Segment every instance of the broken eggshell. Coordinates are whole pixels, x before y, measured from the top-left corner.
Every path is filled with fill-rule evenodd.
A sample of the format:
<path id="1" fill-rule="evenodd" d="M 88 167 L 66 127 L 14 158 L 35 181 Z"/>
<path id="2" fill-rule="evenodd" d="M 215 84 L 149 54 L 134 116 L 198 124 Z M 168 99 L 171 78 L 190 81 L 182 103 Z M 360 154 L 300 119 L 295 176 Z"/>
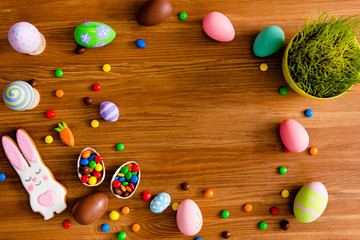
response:
<path id="1" fill-rule="evenodd" d="M 84 149 L 83 149 L 78 158 L 77 164 L 77 168 L 78 176 L 81 182 L 82 174 L 80 171 L 80 166 L 81 168 L 80 161 L 82 159 L 82 155 L 84 151 L 89 150 L 90 150 L 91 154 L 90 157 L 93 154 L 100 156 L 100 154 L 95 151 L 95 149 L 88 147 Z M 101 163 L 102 165 L 102 175 L 101 177 L 96 184 L 92 185 L 88 184 L 89 183 L 84 183 L 82 182 L 85 186 L 90 187 L 94 187 L 99 185 L 104 181 L 105 177 L 105 167 L 103 159 Z"/>
<path id="2" fill-rule="evenodd" d="M 135 189 L 133 190 L 132 191 L 129 195 L 125 197 L 118 195 L 114 192 L 113 185 L 113 183 L 116 177 L 117 177 L 121 170 L 121 168 L 129 164 L 137 165 L 140 166 L 134 161 L 129 161 L 120 166 L 115 172 L 111 180 L 110 185 L 110 189 L 112 193 L 113 193 L 115 197 L 122 199 L 127 199 L 131 197 L 136 191 L 139 185 L 141 176 L 140 169 L 139 170 L 137 175 L 138 179 L 136 185 L 135 184 Z"/>

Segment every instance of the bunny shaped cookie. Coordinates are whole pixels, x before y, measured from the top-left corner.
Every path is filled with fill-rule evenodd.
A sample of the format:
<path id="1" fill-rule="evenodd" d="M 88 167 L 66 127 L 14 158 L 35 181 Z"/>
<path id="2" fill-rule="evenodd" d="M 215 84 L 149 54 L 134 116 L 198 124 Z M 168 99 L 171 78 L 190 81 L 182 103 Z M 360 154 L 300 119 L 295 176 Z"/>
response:
<path id="1" fill-rule="evenodd" d="M 29 195 L 30 204 L 33 211 L 41 213 L 46 221 L 54 216 L 54 212 L 59 213 L 65 210 L 67 206 L 66 203 L 66 199 L 67 191 L 65 187 L 57 181 L 50 170 L 44 163 L 32 139 L 24 129 L 17 129 L 16 136 L 18 147 L 10 136 L 2 136 L 2 145 L 5 153 L 8 159 L 18 174 L 24 187 L 27 191 Z"/>

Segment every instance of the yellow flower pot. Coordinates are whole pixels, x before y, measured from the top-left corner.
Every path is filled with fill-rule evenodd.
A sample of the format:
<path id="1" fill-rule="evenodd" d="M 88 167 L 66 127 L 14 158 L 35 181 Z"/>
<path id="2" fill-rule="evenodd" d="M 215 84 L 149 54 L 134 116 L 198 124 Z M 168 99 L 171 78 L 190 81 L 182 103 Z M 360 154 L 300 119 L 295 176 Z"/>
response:
<path id="1" fill-rule="evenodd" d="M 287 62 L 288 57 L 288 53 L 290 48 L 291 48 L 292 44 L 293 41 L 296 36 L 296 34 L 292 39 L 287 46 L 283 56 L 282 65 L 282 69 L 283 75 L 285 79 L 288 84 L 294 91 L 303 96 L 315 99 L 323 99 L 321 100 L 328 99 L 333 99 L 338 97 L 344 94 L 349 90 L 351 89 L 351 87 L 346 91 L 342 93 L 335 96 L 330 97 L 326 98 L 322 98 L 310 95 L 298 87 L 293 79 L 290 74 L 290 72 L 288 66 L 288 60 Z M 360 47 L 358 42 L 355 40 L 358 46 Z"/>

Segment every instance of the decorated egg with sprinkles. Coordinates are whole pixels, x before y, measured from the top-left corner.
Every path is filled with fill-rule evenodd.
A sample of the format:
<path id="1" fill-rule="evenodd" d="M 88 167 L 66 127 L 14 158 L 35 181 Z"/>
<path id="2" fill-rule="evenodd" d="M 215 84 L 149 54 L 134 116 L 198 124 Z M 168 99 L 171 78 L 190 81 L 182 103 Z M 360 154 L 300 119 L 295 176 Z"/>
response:
<path id="1" fill-rule="evenodd" d="M 14 49 L 15 50 L 21 53 L 27 54 L 33 52 L 39 48 L 41 40 L 41 35 L 37 28 L 33 25 L 27 22 L 19 22 L 12 25 L 13 26 L 9 29 L 8 36 L 8 40 L 10 44 Z"/>
<path id="2" fill-rule="evenodd" d="M 295 217 L 301 222 L 306 223 L 312 222 L 319 218 L 322 214 L 327 206 L 328 198 L 328 194 L 326 189 L 324 185 L 320 182 L 311 182 L 300 189 L 295 198 L 293 208 Z"/>
<path id="3" fill-rule="evenodd" d="M 3 98 L 4 102 L 10 109 L 18 111 L 22 111 L 34 108 L 39 102 L 40 97 L 36 89 L 34 89 L 31 85 L 26 82 L 22 81 L 15 81 L 6 86 L 6 87 L 3 93 Z"/>
<path id="4" fill-rule="evenodd" d="M 115 38 L 116 34 L 114 30 L 109 26 L 105 24 L 98 22 L 86 22 L 77 26 L 75 30 L 74 35 L 76 41 L 79 45 L 90 48 L 97 47 L 101 47 L 106 45 L 112 41 Z"/>
<path id="5" fill-rule="evenodd" d="M 117 121 L 117 118 L 118 120 L 120 114 L 119 113 L 118 107 L 113 103 L 108 101 L 101 103 L 100 108 L 100 114 L 104 120 L 111 122 Z"/>
<path id="6" fill-rule="evenodd" d="M 159 194 L 150 202 L 150 208 L 153 213 L 160 213 L 164 211 L 169 205 L 171 201 L 170 195 L 167 193 L 164 192 Z"/>

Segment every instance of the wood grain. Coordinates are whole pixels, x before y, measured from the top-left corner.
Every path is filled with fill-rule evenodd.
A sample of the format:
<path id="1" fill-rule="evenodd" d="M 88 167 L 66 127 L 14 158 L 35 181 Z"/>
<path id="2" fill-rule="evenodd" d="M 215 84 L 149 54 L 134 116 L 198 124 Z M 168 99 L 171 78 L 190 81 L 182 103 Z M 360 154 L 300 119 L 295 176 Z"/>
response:
<path id="1" fill-rule="evenodd" d="M 360 1 L 259 0 L 227 1 L 210 0 L 184 1 L 173 0 L 173 13 L 169 20 L 157 26 L 147 27 L 138 25 L 135 19 L 137 9 L 141 6 L 143 0 L 72 0 L 48 0 L 18 1 L 2 0 L 0 4 L 0 91 L 11 81 L 37 79 L 42 102 L 33 111 L 13 112 L 0 102 L 0 134 L 14 137 L 16 128 L 25 128 L 33 138 L 44 160 L 59 181 L 68 188 L 68 209 L 47 222 L 30 208 L 27 194 L 1 148 L 1 170 L 8 178 L 0 184 L 0 214 L 1 218 L 0 239 L 116 239 L 116 232 L 126 231 L 129 239 L 194 239 L 180 233 L 176 226 L 175 213 L 170 207 L 160 215 L 149 212 L 149 204 L 141 200 L 140 192 L 147 190 L 154 194 L 165 192 L 170 193 L 173 203 L 190 198 L 198 203 L 204 218 L 204 226 L 198 235 L 205 239 L 222 239 L 221 231 L 229 231 L 233 239 L 360 239 L 360 184 L 359 180 L 360 92 L 357 86 L 352 91 L 337 99 L 320 101 L 305 98 L 290 90 L 284 97 L 278 93 L 278 88 L 286 84 L 281 73 L 281 60 L 286 44 L 275 55 L 259 59 L 252 54 L 252 43 L 257 33 L 269 25 L 278 25 L 285 31 L 287 44 L 302 24 L 310 10 L 313 19 L 317 17 L 320 9 L 334 15 L 353 15 L 359 13 Z M 329 191 L 329 204 L 322 217 L 310 224 L 301 224 L 292 215 L 292 203 L 297 191 L 309 181 L 322 181 Z M 110 198 L 109 210 L 118 210 L 125 205 L 130 207 L 132 213 L 112 222 L 106 214 L 96 223 L 86 226 L 79 225 L 72 217 L 71 210 L 78 199 L 96 190 L 105 192 Z M 48 41 L 46 49 L 40 56 L 28 56 L 17 53 L 8 45 L 7 32 L 11 25 L 19 21 L 28 21 L 35 25 Z M 92 20 L 104 22 L 118 33 L 112 44 L 98 49 L 88 49 L 85 54 L 76 55 L 73 31 L 78 24 Z M 307 152 L 296 154 L 283 152 L 278 130 L 280 122 L 288 117 L 297 120 L 307 129 L 310 136 L 310 145 L 318 147 L 320 154 L 311 157 Z M 83 187 L 77 176 L 76 163 L 78 155 L 84 147 L 94 147 L 104 158 L 107 174 L 106 180 L 96 189 Z M 130 200 L 121 200 L 112 196 L 109 188 L 111 176 L 120 164 L 130 160 L 138 161 L 143 177 L 137 193 Z M 219 43 L 208 38 L 202 30 L 201 23 L 204 16 L 211 11 L 223 12 L 232 22 L 236 31 L 235 40 L 229 43 Z M 110 123 L 101 120 L 98 109 L 101 102 L 108 100 L 118 104 L 121 116 L 118 122 Z M 53 129 L 62 121 L 66 122 L 75 135 L 75 148 L 64 146 Z M 290 230 L 286 232 L 280 229 L 279 222 L 284 219 L 290 220 Z M 201 193 L 208 188 L 214 189 L 215 197 L 206 200 Z M 45 119 L 44 112 L 50 109 L 57 111 L 56 119 Z M 143 38 L 148 46 L 139 50 L 134 43 L 137 38 Z M 251 213 L 245 213 L 241 207 L 249 202 L 255 207 Z M 189 15 L 187 21 L 180 21 L 176 15 L 183 10 Z M 268 209 L 275 205 L 281 210 L 279 215 L 271 216 Z M 230 218 L 222 220 L 219 214 L 222 209 L 230 210 Z M 268 223 L 267 231 L 260 231 L 256 226 L 261 220 Z M 309 107 L 314 110 L 314 117 L 306 118 L 302 112 Z M 58 68 L 65 70 L 63 78 L 55 78 L 53 71 Z M 114 145 L 119 142 L 126 144 L 124 152 L 116 152 Z M 61 99 L 54 97 L 54 91 L 60 88 L 64 90 L 65 96 Z M 103 234 L 99 227 L 104 223 L 110 224 L 112 230 Z M 82 98 L 91 96 L 95 102 L 91 106 L 84 105 Z M 100 119 L 100 127 L 96 129 L 89 127 L 92 119 Z M 278 166 L 286 166 L 289 172 L 283 176 L 277 173 Z M 142 229 L 137 234 L 130 230 L 133 223 L 139 223 Z M 264 61 L 270 66 L 268 72 L 261 72 L 258 67 Z M 291 196 L 287 199 L 280 198 L 281 189 L 288 189 Z M 61 224 L 67 218 L 73 223 L 71 229 L 64 229 Z M 101 66 L 108 62 L 113 69 L 108 73 L 102 72 Z M 54 136 L 53 144 L 45 144 L 43 138 L 49 134 Z M 92 92 L 91 85 L 96 82 L 101 83 L 100 92 Z M 184 192 L 180 186 L 185 180 L 191 184 L 190 190 Z"/>

